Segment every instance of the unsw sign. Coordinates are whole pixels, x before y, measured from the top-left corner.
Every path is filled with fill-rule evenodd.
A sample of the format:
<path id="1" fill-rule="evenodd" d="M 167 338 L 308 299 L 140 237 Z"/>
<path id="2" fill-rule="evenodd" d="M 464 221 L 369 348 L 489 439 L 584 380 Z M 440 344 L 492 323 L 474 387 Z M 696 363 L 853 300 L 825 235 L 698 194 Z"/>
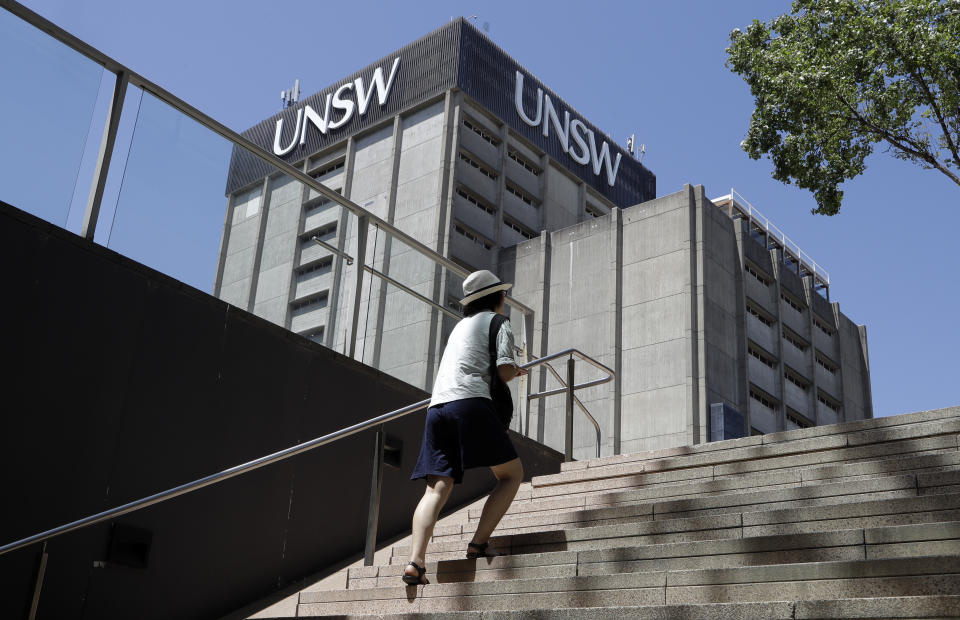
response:
<path id="1" fill-rule="evenodd" d="M 618 151 L 612 158 L 608 142 L 603 141 L 598 151 L 596 133 L 586 125 L 581 118 L 571 117 L 570 110 L 564 110 L 562 122 L 549 94 L 544 93 L 543 89 L 538 87 L 536 93 L 536 110 L 532 117 L 525 111 L 523 101 L 523 91 L 524 77 L 522 71 L 516 70 L 515 76 L 514 105 L 518 116 L 528 126 L 541 129 L 543 138 L 548 138 L 552 129 L 561 149 L 576 162 L 582 165 L 592 164 L 593 174 L 598 176 L 605 170 L 607 185 L 614 187 L 622 155 Z"/>
<path id="2" fill-rule="evenodd" d="M 383 66 L 377 67 L 374 71 L 368 88 L 362 76 L 342 85 L 321 99 L 324 103 L 322 115 L 308 104 L 297 110 L 295 126 L 287 139 L 283 138 L 283 117 L 279 118 L 276 123 L 273 145 L 274 154 L 282 156 L 307 143 L 308 131 L 312 128 L 324 135 L 345 125 L 357 114 L 362 118 L 369 109 L 375 92 L 380 106 L 384 105 L 387 101 L 394 83 L 400 63 L 400 56 L 394 59 L 388 76 L 385 79 Z"/>

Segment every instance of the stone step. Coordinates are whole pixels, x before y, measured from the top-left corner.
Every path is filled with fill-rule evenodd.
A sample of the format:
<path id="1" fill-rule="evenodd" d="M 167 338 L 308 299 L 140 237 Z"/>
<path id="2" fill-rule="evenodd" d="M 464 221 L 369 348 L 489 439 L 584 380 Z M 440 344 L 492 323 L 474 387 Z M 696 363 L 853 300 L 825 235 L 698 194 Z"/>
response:
<path id="1" fill-rule="evenodd" d="M 622 620 L 629 618 L 637 620 L 758 620 L 895 619 L 912 618 L 937 619 L 957 618 L 957 610 L 960 606 L 960 596 L 923 596 L 765 602 L 757 603 L 722 603 L 691 605 L 674 605 L 610 607 L 597 607 L 538 610 L 534 616 L 528 610 L 506 611 L 473 611 L 418 613 L 415 618 L 422 620 Z M 405 614 L 371 615 L 338 615 L 343 620 L 360 620 L 375 617 L 381 620 L 410 620 L 411 616 Z"/>
<path id="2" fill-rule="evenodd" d="M 879 477 L 870 479 L 805 486 L 794 485 L 787 488 L 759 491 L 743 491 L 656 502 L 640 502 L 586 510 L 562 510 L 555 507 L 548 511 L 525 512 L 518 515 L 507 515 L 496 529 L 499 534 L 518 533 L 522 530 L 535 531 L 554 526 L 566 528 L 645 521 L 668 518 L 681 518 L 737 511 L 757 511 L 773 505 L 781 508 L 917 496 L 921 487 L 929 494 L 934 494 L 942 486 L 945 492 L 953 491 L 960 483 L 960 470 L 933 474 Z M 460 539 L 471 537 L 475 528 L 475 521 L 435 528 L 433 541 Z"/>
<path id="3" fill-rule="evenodd" d="M 474 560 L 460 559 L 428 563 L 426 567 L 431 580 L 437 583 L 507 579 L 593 575 L 623 572 L 634 572 L 846 560 L 858 560 L 927 555 L 960 555 L 960 521 L 921 524 L 817 533 L 633 546 L 596 550 L 535 553 Z M 350 589 L 394 586 L 402 571 L 401 565 L 349 568 L 346 586 Z"/>
<path id="4" fill-rule="evenodd" d="M 875 597 L 960 595 L 960 558 L 943 556 L 827 562 L 585 576 L 455 583 L 440 583 L 416 586 L 301 593 L 298 608 L 299 616 L 342 614 L 372 614 L 504 610 L 508 611 L 578 607 L 600 607 L 791 601 Z"/>
<path id="5" fill-rule="evenodd" d="M 646 500 L 666 498 L 700 497 L 721 494 L 742 489 L 769 490 L 827 483 L 869 479 L 899 473 L 937 474 L 946 470 L 960 470 L 960 450 L 916 457 L 897 457 L 851 464 L 820 466 L 813 468 L 763 472 L 751 476 L 689 481 L 647 486 L 636 489 L 608 491 L 545 499 L 532 499 L 528 488 L 526 493 L 520 492 L 504 518 L 567 510 L 591 509 L 637 503 Z M 919 495 L 932 493 L 948 487 L 936 476 L 921 476 L 918 480 Z M 458 523 L 451 525 L 438 525 L 434 536 L 458 533 L 464 529 L 464 525 Z M 468 509 L 469 521 L 478 520 L 483 506 L 481 501 L 477 506 Z"/>
<path id="6" fill-rule="evenodd" d="M 960 406 L 934 410 L 831 425 L 827 425 L 750 437 L 649 451 L 563 463 L 560 471 L 567 471 L 598 467 L 611 467 L 630 462 L 645 461 L 677 456 L 698 454 L 752 446 L 766 445 L 833 435 L 851 434 L 863 431 L 902 428 L 930 422 L 954 419 L 960 419 Z"/>
<path id="7" fill-rule="evenodd" d="M 552 496 L 678 481 L 741 475 L 774 470 L 882 458 L 897 454 L 919 454 L 945 451 L 952 452 L 960 449 L 960 419 L 952 419 L 944 422 L 913 426 L 906 429 L 883 429 L 868 432 L 871 436 L 883 433 L 893 436 L 887 440 L 860 444 L 849 443 L 855 438 L 844 436 L 831 436 L 787 443 L 756 446 L 685 456 L 672 457 L 650 461 L 633 462 L 620 465 L 580 469 L 532 478 L 532 498 Z"/>
<path id="8" fill-rule="evenodd" d="M 960 520 L 960 493 L 945 494 L 771 510 L 735 512 L 697 517 L 642 521 L 623 524 L 551 530 L 519 534 L 494 535 L 490 547 L 500 553 L 516 554 L 555 551 L 583 551 L 627 546 L 727 539 L 829 531 Z M 435 542 L 428 547 L 427 560 L 433 561 L 462 558 L 466 543 L 460 539 Z M 405 563 L 410 550 L 405 546 L 398 545 L 391 548 L 389 564 Z"/>
<path id="9" fill-rule="evenodd" d="M 648 620 L 793 620 L 899 619 L 910 618 L 937 619 L 958 618 L 956 610 L 960 605 L 960 596 L 924 596 L 767 602 L 757 603 L 723 603 L 692 605 L 671 605 L 619 607 L 598 607 L 538 610 L 534 616 L 528 610 L 512 611 L 474 611 L 419 613 L 414 617 L 420 620 L 621 620 L 627 619 Z M 366 615 L 337 615 L 342 620 L 358 620 L 376 617 L 382 620 L 411 620 L 408 614 Z"/>

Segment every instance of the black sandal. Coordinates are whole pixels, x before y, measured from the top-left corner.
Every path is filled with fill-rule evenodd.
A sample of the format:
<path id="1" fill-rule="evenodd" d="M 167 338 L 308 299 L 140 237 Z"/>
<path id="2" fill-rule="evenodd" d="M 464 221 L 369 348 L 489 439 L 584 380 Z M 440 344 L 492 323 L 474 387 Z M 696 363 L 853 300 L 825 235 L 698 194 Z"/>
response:
<path id="1" fill-rule="evenodd" d="M 403 582 L 409 585 L 419 585 L 427 583 L 423 579 L 426 573 L 426 569 L 411 561 L 406 566 L 413 566 L 417 572 L 416 576 L 406 574 L 405 571 L 402 577 Z"/>
<path id="2" fill-rule="evenodd" d="M 490 542 L 480 544 L 480 543 L 469 542 L 466 556 L 467 559 L 474 559 L 486 557 L 496 557 L 499 555 L 491 552 L 487 552 L 487 548 Z M 470 551 L 470 547 L 477 549 L 479 551 Z"/>

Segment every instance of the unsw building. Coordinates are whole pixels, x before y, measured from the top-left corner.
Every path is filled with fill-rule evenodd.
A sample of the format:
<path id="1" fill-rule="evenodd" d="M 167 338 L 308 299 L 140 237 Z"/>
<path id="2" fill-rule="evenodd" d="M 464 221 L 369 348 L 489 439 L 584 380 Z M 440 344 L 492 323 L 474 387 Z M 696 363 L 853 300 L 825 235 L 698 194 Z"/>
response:
<path id="1" fill-rule="evenodd" d="M 700 186 L 656 199 L 655 175 L 465 20 L 458 19 L 252 127 L 244 135 L 468 270 L 490 269 L 516 284 L 513 295 L 535 311 L 532 320 L 512 320 L 521 355 L 531 359 L 573 345 L 617 371 L 616 381 L 581 393 L 581 400 L 600 424 L 602 454 L 700 443 L 713 438 L 872 417 L 866 335 L 829 302 L 829 280 L 771 235 L 757 241 L 757 220 L 734 199 L 709 202 Z M 218 297 L 334 349 L 346 351 L 356 286 L 344 258 L 311 241 L 316 236 L 350 256 L 356 256 L 356 217 L 239 148 L 234 151 L 226 186 L 228 202 L 214 293 Z M 354 357 L 429 391 L 453 319 L 378 278 L 366 279 L 360 297 L 361 322 Z M 373 231 L 367 241 L 367 263 L 436 302 L 457 310 L 462 280 L 390 236 Z M 514 419 L 525 432 L 555 447 L 563 446 L 562 402 L 539 401 Z M 575 457 L 595 454 L 595 432 L 579 414 L 575 426 Z M 553 385 L 543 376 L 532 389 Z"/>

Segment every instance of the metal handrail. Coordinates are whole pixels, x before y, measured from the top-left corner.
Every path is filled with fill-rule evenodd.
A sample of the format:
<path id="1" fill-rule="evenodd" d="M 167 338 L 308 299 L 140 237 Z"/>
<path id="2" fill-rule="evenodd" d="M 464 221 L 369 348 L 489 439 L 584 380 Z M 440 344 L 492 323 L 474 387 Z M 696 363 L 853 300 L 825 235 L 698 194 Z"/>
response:
<path id="1" fill-rule="evenodd" d="M 145 508 L 260 468 L 400 418 L 426 408 L 430 401 L 426 399 L 336 431 L 210 475 L 117 507 L 60 526 L 5 545 L 0 546 L 0 556 L 35 543 L 40 542 Z M 570 356 L 571 363 L 574 356 L 608 372 L 609 376 L 600 382 L 607 382 L 613 379 L 614 373 L 610 369 L 575 349 L 566 350 L 519 366 L 525 370 L 561 357 Z M 575 386 L 571 381 L 566 390 L 570 395 L 574 390 L 596 385 L 596 380 Z M 538 398 L 546 394 L 538 394 Z"/>
<path id="2" fill-rule="evenodd" d="M 565 428 L 565 460 L 572 460 L 572 404 L 576 404 L 592 424 L 596 433 L 596 458 L 600 457 L 602 436 L 599 424 L 579 399 L 573 392 L 583 389 L 607 383 L 616 376 L 613 370 L 576 349 L 568 349 L 539 359 L 522 367 L 527 368 L 540 365 L 546 366 L 563 387 L 527 395 L 527 401 L 525 427 L 529 434 L 529 401 L 563 393 L 568 393 L 568 409 L 566 417 L 567 428 Z M 568 378 L 566 382 L 549 362 L 569 355 L 571 360 L 575 356 L 602 371 L 607 373 L 607 376 L 577 385 L 573 384 L 572 365 L 568 364 Z M 573 385 L 572 391 L 569 385 Z"/>
<path id="3" fill-rule="evenodd" d="M 462 277 L 466 277 L 470 272 L 449 258 L 445 257 L 395 226 L 318 181 L 302 170 L 277 157 L 262 147 L 207 115 L 157 84 L 137 73 L 14 0 L 0 0 L 0 7 L 42 31 L 115 74 L 123 74 L 126 82 L 147 92 L 234 144 L 246 150 L 261 160 L 305 185 L 354 214 L 397 238 L 403 243 L 438 264 Z M 534 313 L 531 308 L 507 295 L 507 304 L 526 315 Z"/>
<path id="4" fill-rule="evenodd" d="M 760 226 L 766 232 L 778 240 L 785 250 L 792 254 L 797 261 L 811 271 L 815 278 L 828 286 L 830 282 L 830 274 L 825 268 L 821 266 L 808 254 L 801 249 L 799 245 L 790 238 L 738 192 L 733 187 L 730 194 L 712 199 L 714 203 L 730 200 L 732 206 L 737 207 L 740 212 L 748 216 L 750 220 Z"/>
<path id="5" fill-rule="evenodd" d="M 578 396 L 574 395 L 574 401 L 593 426 L 596 433 L 596 458 L 600 458 L 601 454 L 601 430 L 599 424 L 582 402 Z M 545 364 L 547 368 L 566 390 L 567 384 L 549 362 Z"/>

